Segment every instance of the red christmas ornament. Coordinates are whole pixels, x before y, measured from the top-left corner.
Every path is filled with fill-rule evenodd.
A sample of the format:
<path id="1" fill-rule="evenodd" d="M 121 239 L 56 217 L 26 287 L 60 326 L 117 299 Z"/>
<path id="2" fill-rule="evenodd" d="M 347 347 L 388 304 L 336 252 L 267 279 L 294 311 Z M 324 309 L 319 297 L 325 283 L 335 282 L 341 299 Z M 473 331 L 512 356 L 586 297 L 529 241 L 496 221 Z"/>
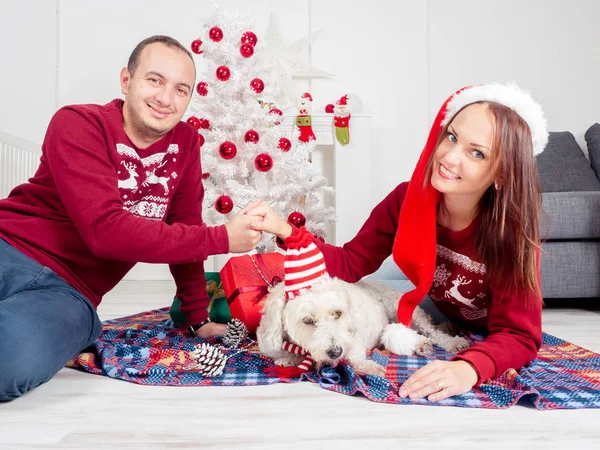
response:
<path id="1" fill-rule="evenodd" d="M 215 207 L 218 212 L 222 214 L 226 214 L 230 213 L 233 209 L 234 204 L 233 203 L 232 199 L 228 196 L 224 195 L 221 196 L 216 199 L 215 203 Z"/>
<path id="2" fill-rule="evenodd" d="M 219 66 L 216 71 L 216 74 L 217 78 L 221 81 L 228 81 L 231 75 L 229 68 L 225 66 Z"/>
<path id="3" fill-rule="evenodd" d="M 293 225 L 298 228 L 299 228 L 305 225 L 306 221 L 306 220 L 305 216 L 301 213 L 297 211 L 293 211 L 288 217 L 287 222 Z"/>
<path id="4" fill-rule="evenodd" d="M 245 133 L 244 139 L 246 143 L 254 143 L 254 144 L 258 143 L 259 139 L 259 134 L 254 130 L 250 130 Z"/>
<path id="5" fill-rule="evenodd" d="M 292 145 L 291 141 L 287 138 L 283 137 L 279 140 L 278 148 L 282 150 L 283 152 L 287 152 L 291 149 Z"/>
<path id="6" fill-rule="evenodd" d="M 255 167 L 258 171 L 263 172 L 265 172 L 270 171 L 273 165 L 273 160 L 271 156 L 265 153 L 260 153 L 255 159 Z"/>
<path id="7" fill-rule="evenodd" d="M 208 93 L 208 88 L 207 90 L 208 84 L 205 82 L 199 82 L 197 85 L 196 89 L 199 95 L 204 96 L 206 96 Z"/>
<path id="8" fill-rule="evenodd" d="M 249 43 L 245 43 L 241 45 L 240 49 L 240 53 L 243 57 L 248 58 L 252 56 L 254 51 L 254 47 L 250 44 Z"/>
<path id="9" fill-rule="evenodd" d="M 263 92 L 265 85 L 264 87 L 264 83 L 261 79 L 257 78 L 255 78 L 250 82 L 250 86 L 253 91 L 259 94 Z"/>
<path id="10" fill-rule="evenodd" d="M 200 121 L 200 127 L 203 129 L 208 129 L 210 128 L 210 124 L 209 120 L 205 119 L 206 118 L 202 118 L 198 120 Z"/>
<path id="11" fill-rule="evenodd" d="M 205 139 L 203 135 L 199 133 L 198 134 L 199 146 L 202 147 L 204 145 L 205 141 Z"/>
<path id="12" fill-rule="evenodd" d="M 280 109 L 276 108 L 272 108 L 269 112 L 270 115 L 275 115 L 282 116 L 283 114 L 283 113 Z M 281 124 L 281 121 L 277 120 L 278 121 L 273 121 L 273 125 L 275 125 L 276 126 Z"/>
<path id="13" fill-rule="evenodd" d="M 210 177 L 210 173 L 206 172 L 204 173 L 202 173 L 202 179 L 206 180 L 207 179 Z"/>
<path id="14" fill-rule="evenodd" d="M 235 157 L 237 153 L 237 149 L 234 143 L 230 141 L 225 141 L 220 145 L 219 149 L 219 153 L 222 158 L 226 160 L 230 160 L 234 158 Z"/>
<path id="15" fill-rule="evenodd" d="M 325 107 L 325 112 L 328 113 L 334 113 L 334 104 L 327 104 Z"/>
<path id="16" fill-rule="evenodd" d="M 197 117 L 193 116 L 192 116 L 188 118 L 186 122 L 195 128 L 198 129 L 200 128 L 201 122 Z"/>
<path id="17" fill-rule="evenodd" d="M 209 31 L 209 37 L 212 41 L 216 42 L 220 42 L 223 38 L 223 31 L 218 27 L 212 27 Z"/>
<path id="18" fill-rule="evenodd" d="M 202 41 L 199 39 L 195 39 L 197 40 L 192 41 L 191 46 L 192 52 L 196 54 L 202 54 L 203 52 L 201 49 Z"/>
<path id="19" fill-rule="evenodd" d="M 248 31 L 243 34 L 241 38 L 241 42 L 242 44 L 247 43 L 254 47 L 255 46 L 257 42 L 257 38 L 256 34 L 251 31 Z"/>

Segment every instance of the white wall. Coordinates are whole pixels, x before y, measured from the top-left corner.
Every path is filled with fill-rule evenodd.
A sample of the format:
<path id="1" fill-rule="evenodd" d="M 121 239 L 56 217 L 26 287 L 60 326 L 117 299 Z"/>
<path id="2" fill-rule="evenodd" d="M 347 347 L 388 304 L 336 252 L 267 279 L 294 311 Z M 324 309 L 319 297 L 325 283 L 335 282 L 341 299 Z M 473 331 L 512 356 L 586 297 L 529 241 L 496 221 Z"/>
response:
<path id="1" fill-rule="evenodd" d="M 427 75 L 427 50 L 428 46 L 427 25 L 427 2 L 416 0 L 353 1 L 343 0 L 311 1 L 311 25 L 314 30 L 323 30 L 312 51 L 313 64 L 337 75 L 335 80 L 317 79 L 311 82 L 315 98 L 330 98 L 324 104 L 333 102 L 345 93 L 354 92 L 363 100 L 364 112 L 372 115 L 373 133 L 373 148 L 364 148 L 364 158 L 372 159 L 372 174 L 357 174 L 357 183 L 371 183 L 374 205 L 400 182 L 409 178 L 423 145 L 428 130 L 427 101 L 428 96 Z M 352 140 L 352 121 L 350 131 Z"/>
<path id="2" fill-rule="evenodd" d="M 438 107 L 453 90 L 467 84 L 506 80 L 514 80 L 531 91 L 533 96 L 544 106 L 551 131 L 571 130 L 585 151 L 584 133 L 593 124 L 600 121 L 600 28 L 597 21 L 600 16 L 600 3 L 596 0 L 506 0 L 498 1 L 460 0 L 430 0 L 429 21 L 430 35 L 429 54 L 429 115 L 432 120 Z"/>
<path id="3" fill-rule="evenodd" d="M 383 0 L 368 2 L 356 0 L 227 0 L 227 7 L 249 9 L 260 39 L 266 28 L 270 11 L 278 12 L 283 40 L 290 43 L 317 29 L 324 30 L 310 51 L 313 65 L 337 75 L 335 79 L 298 82 L 299 89 L 310 88 L 318 108 L 337 99 L 344 93 L 355 92 L 364 100 L 364 112 L 373 116 L 373 147 L 364 149 L 363 156 L 371 162 L 371 172 L 356 174 L 356 181 L 370 185 L 374 204 L 399 182 L 409 178 L 425 141 L 431 121 L 445 98 L 457 88 L 474 83 L 513 80 L 529 89 L 545 107 L 551 130 L 571 130 L 584 148 L 583 134 L 591 124 L 599 121 L 600 29 L 594 22 L 600 15 L 600 3 L 595 0 Z M 136 43 L 148 35 L 162 33 L 172 35 L 187 46 L 200 32 L 199 23 L 214 12 L 208 0 L 104 0 L 100 2 L 73 0 L 3 0 L 0 4 L 0 39 L 2 43 L 0 79 L 0 130 L 41 144 L 47 123 L 56 108 L 69 103 L 106 102 L 119 95 L 118 74 Z"/>
<path id="4" fill-rule="evenodd" d="M 54 1 L 30 0 L 0 1 L 0 130 L 29 141 L 41 144 L 49 121 L 56 108 L 56 98 L 55 94 L 56 82 L 57 49 L 56 40 L 56 6 Z"/>

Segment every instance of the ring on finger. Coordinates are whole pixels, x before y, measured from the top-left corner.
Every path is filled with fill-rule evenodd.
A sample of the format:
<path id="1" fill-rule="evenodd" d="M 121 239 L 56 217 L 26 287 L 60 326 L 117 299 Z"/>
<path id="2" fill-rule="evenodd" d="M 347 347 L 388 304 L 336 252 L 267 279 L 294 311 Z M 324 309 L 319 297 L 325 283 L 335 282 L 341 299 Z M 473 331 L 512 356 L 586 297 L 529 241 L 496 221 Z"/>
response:
<path id="1" fill-rule="evenodd" d="M 442 380 L 438 380 L 437 379 L 436 384 L 438 388 L 438 391 L 442 391 L 445 387 L 445 385 L 443 381 Z"/>

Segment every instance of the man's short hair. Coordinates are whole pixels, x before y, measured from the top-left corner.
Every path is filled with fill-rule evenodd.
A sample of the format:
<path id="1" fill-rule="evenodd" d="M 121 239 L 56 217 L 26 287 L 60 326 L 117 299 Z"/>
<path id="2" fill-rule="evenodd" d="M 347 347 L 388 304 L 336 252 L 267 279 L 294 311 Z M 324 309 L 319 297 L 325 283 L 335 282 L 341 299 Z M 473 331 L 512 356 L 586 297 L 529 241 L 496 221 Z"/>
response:
<path id="1" fill-rule="evenodd" d="M 155 35 L 145 39 L 139 43 L 137 45 L 132 52 L 128 61 L 127 68 L 132 77 L 139 64 L 139 58 L 144 48 L 153 43 L 160 43 L 167 46 L 167 47 L 176 48 L 186 53 L 195 65 L 193 57 L 189 50 L 184 47 L 179 41 L 171 37 L 163 35 Z"/>

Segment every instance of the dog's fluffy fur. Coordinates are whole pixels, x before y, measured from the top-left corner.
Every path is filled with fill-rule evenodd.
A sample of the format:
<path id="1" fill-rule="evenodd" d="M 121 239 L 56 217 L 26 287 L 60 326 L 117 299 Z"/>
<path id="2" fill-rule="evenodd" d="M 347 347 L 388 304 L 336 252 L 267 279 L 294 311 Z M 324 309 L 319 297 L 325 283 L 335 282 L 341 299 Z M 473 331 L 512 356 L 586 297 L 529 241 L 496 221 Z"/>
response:
<path id="1" fill-rule="evenodd" d="M 284 283 L 275 286 L 266 298 L 261 322 L 257 332 L 258 345 L 262 353 L 274 359 L 277 365 L 294 366 L 300 363 L 304 357 L 285 352 L 281 347 L 283 341 L 293 342 L 308 351 L 318 366 L 335 365 L 343 358 L 358 372 L 383 375 L 385 368 L 366 358 L 366 351 L 381 346 L 395 354 L 409 354 L 427 355 L 432 352 L 432 345 L 437 345 L 450 352 L 455 353 L 469 346 L 469 341 L 461 337 L 450 335 L 448 325 L 434 325 L 431 317 L 420 308 L 416 308 L 412 321 L 412 330 L 396 322 L 396 312 L 401 293 L 384 285 L 363 281 L 352 284 L 326 276 L 306 292 L 290 301 L 285 300 Z"/>

